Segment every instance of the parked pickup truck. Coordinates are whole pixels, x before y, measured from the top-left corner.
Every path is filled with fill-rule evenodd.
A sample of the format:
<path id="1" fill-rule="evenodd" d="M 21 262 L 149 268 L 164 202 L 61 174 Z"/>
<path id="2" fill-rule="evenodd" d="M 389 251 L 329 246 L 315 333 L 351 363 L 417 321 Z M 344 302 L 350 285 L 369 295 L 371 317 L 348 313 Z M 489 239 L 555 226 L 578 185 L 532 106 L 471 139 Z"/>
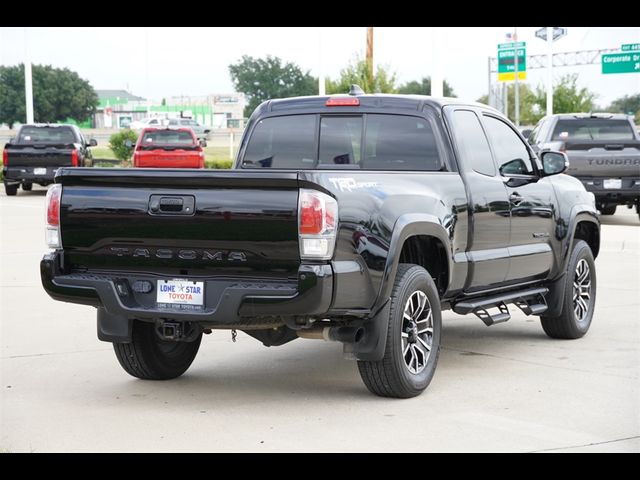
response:
<path id="1" fill-rule="evenodd" d="M 20 185 L 24 191 L 30 191 L 34 182 L 43 186 L 53 183 L 54 175 L 60 167 L 92 166 L 92 157 L 89 147 L 98 145 L 94 139 L 87 141 L 78 128 L 74 125 L 54 124 L 28 124 L 20 126 L 15 137 L 5 145 L 3 152 L 3 171 L 5 192 L 7 196 L 15 196 Z"/>
<path id="2" fill-rule="evenodd" d="M 204 168 L 204 152 L 193 130 L 189 128 L 172 129 L 168 128 L 144 128 L 139 136 L 133 154 L 133 166 L 148 168 Z"/>
<path id="3" fill-rule="evenodd" d="M 247 124 L 233 171 L 87 169 L 61 169 L 48 195 L 46 233 L 51 250 L 40 263 L 43 287 L 53 299 L 97 307 L 98 338 L 113 344 L 118 361 L 129 374 L 142 379 L 170 379 L 185 373 L 197 353 L 203 335 L 215 329 L 241 330 L 268 346 L 282 345 L 299 337 L 343 342 L 345 357 L 357 360 L 361 378 L 372 393 L 391 397 L 412 397 L 423 391 L 433 378 L 441 345 L 441 311 L 448 308 L 460 314 L 475 313 L 487 326 L 510 320 L 509 304 L 528 315 L 541 316 L 542 327 L 549 337 L 571 339 L 583 336 L 591 325 L 596 297 L 595 259 L 600 245 L 600 227 L 593 197 L 578 180 L 563 174 L 567 166 L 565 153 L 546 151 L 538 158 L 512 124 L 498 112 L 484 105 L 423 96 L 367 95 L 354 87 L 349 95 L 303 97 L 267 101 L 258 107 Z"/>
<path id="4" fill-rule="evenodd" d="M 544 117 L 535 127 L 528 139 L 535 151 L 558 150 L 566 152 L 571 163 L 567 173 L 579 179 L 589 191 L 595 194 L 597 207 L 603 215 L 614 215 L 617 205 L 626 205 L 631 209 L 634 205 L 640 217 L 640 138 L 631 117 L 621 114 L 597 113 L 599 114 L 563 114 Z"/>

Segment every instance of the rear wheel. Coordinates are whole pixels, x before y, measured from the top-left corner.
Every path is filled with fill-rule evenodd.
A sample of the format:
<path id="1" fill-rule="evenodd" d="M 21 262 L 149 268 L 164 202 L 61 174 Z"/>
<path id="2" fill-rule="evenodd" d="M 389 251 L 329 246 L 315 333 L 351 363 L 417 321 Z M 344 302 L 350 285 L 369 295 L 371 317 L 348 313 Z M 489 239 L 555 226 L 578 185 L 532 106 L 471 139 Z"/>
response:
<path id="1" fill-rule="evenodd" d="M 201 342 L 202 334 L 201 332 L 194 342 L 163 341 L 155 332 L 155 324 L 147 322 L 135 321 L 133 326 L 131 343 L 113 343 L 114 351 L 119 362 L 126 372 L 137 378 L 155 380 L 165 380 L 175 378 L 183 374 L 189 368 L 197 353 Z"/>
<path id="2" fill-rule="evenodd" d="M 601 210 L 602 215 L 614 215 L 618 206 L 615 204 L 606 204 Z"/>
<path id="3" fill-rule="evenodd" d="M 7 196 L 15 196 L 17 193 L 18 188 L 18 184 L 12 185 L 6 184 L 5 182 L 5 192 Z"/>
<path id="4" fill-rule="evenodd" d="M 33 184 L 31 183 L 22 183 L 22 190 L 25 191 L 32 191 Z"/>
<path id="5" fill-rule="evenodd" d="M 378 396 L 401 398 L 408 398 L 416 396 L 426 389 L 433 377 L 439 357 L 441 329 L 441 316 L 439 295 L 432 279 L 424 268 L 410 264 L 400 264 L 398 269 L 391 297 L 390 315 L 384 357 L 379 361 L 359 361 L 358 366 L 361 377 L 369 390 Z"/>
<path id="6" fill-rule="evenodd" d="M 594 312 L 596 296 L 596 271 L 592 252 L 588 244 L 582 240 L 577 240 L 574 245 L 565 276 L 565 289 L 562 312 L 556 317 L 540 316 L 543 329 L 549 337 L 561 339 L 576 339 L 585 335 L 590 327 Z"/>

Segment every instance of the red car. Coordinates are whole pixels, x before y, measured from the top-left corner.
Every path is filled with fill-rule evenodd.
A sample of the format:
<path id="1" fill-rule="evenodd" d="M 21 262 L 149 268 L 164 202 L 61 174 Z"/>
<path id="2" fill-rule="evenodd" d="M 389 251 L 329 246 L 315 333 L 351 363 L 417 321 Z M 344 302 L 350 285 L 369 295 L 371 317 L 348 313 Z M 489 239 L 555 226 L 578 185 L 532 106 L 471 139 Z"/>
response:
<path id="1" fill-rule="evenodd" d="M 189 128 L 145 128 L 141 132 L 134 149 L 133 166 L 140 168 L 204 168 L 204 152 L 193 130 Z"/>

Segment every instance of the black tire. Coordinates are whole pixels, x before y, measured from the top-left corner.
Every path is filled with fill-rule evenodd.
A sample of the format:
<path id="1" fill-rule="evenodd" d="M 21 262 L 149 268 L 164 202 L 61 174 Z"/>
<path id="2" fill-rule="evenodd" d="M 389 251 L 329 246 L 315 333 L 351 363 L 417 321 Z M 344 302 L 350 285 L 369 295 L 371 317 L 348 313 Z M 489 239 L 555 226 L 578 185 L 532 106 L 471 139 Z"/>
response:
<path id="1" fill-rule="evenodd" d="M 188 369 L 197 354 L 201 342 L 202 332 L 194 342 L 182 342 L 164 341 L 159 338 L 155 331 L 155 325 L 149 322 L 135 321 L 133 326 L 131 343 L 113 343 L 114 350 L 119 363 L 126 372 L 137 378 L 151 380 L 166 380 L 178 377 Z"/>
<path id="2" fill-rule="evenodd" d="M 22 190 L 25 191 L 32 191 L 33 184 L 31 183 L 22 183 Z"/>
<path id="3" fill-rule="evenodd" d="M 5 192 L 7 196 L 16 196 L 17 194 L 19 184 L 12 185 L 9 185 L 5 183 Z"/>
<path id="4" fill-rule="evenodd" d="M 432 380 L 437 364 L 440 349 L 441 329 L 441 318 L 440 301 L 437 289 L 430 275 L 424 268 L 411 264 L 399 264 L 391 296 L 390 314 L 384 357 L 379 361 L 358 361 L 359 373 L 367 388 L 374 394 L 385 397 L 402 398 L 415 397 L 424 391 Z M 404 340 L 400 336 L 406 321 L 404 315 L 406 303 L 419 291 L 425 294 L 431 309 L 432 328 L 431 341 L 431 349 L 422 370 L 416 373 L 411 372 L 403 354 L 403 345 L 405 341 L 410 350 L 410 339 Z M 411 359 L 418 353 L 411 351 Z M 420 347 L 426 350 L 424 346 L 414 341 Z M 416 360 L 416 370 L 418 370 L 418 360 Z"/>
<path id="5" fill-rule="evenodd" d="M 605 206 L 600 210 L 602 215 L 614 215 L 618 206 L 615 204 L 609 204 Z"/>
<path id="6" fill-rule="evenodd" d="M 596 295 L 596 273 L 593 255 L 589 246 L 584 240 L 577 240 L 574 245 L 564 278 L 565 288 L 562 312 L 557 317 L 541 316 L 541 323 L 544 331 L 550 338 L 565 339 L 575 339 L 580 338 L 586 334 L 591 324 L 595 307 Z M 588 300 L 584 301 L 586 308 L 577 306 L 574 297 L 577 293 L 573 283 L 586 284 L 578 278 L 578 266 L 582 260 L 586 263 L 589 269 L 588 278 L 590 282 Z"/>

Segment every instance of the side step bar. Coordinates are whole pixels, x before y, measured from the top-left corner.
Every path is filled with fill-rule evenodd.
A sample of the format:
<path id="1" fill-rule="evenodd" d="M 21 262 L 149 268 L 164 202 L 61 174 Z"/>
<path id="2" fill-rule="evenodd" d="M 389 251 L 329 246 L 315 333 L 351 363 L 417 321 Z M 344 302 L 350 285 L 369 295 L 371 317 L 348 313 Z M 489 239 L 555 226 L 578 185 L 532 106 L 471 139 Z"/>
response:
<path id="1" fill-rule="evenodd" d="M 539 315 L 548 309 L 544 295 L 548 293 L 548 289 L 544 287 L 540 287 L 506 293 L 459 302 L 453 305 L 452 310 L 456 313 L 463 315 L 470 313 L 474 313 L 479 318 L 488 326 L 508 321 L 511 317 L 506 303 L 513 303 L 527 315 Z M 498 313 L 490 313 L 488 309 L 494 308 L 498 308 Z"/>

